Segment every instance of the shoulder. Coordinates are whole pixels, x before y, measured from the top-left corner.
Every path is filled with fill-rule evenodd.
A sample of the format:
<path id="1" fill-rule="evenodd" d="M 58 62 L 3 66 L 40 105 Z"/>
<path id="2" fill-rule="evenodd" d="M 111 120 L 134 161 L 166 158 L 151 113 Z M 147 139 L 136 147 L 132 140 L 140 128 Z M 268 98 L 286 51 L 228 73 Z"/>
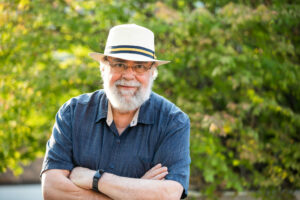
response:
<path id="1" fill-rule="evenodd" d="M 151 95 L 151 99 L 153 106 L 154 112 L 158 114 L 159 114 L 160 118 L 164 118 L 169 120 L 168 121 L 172 120 L 173 122 L 185 124 L 188 123 L 189 125 L 189 118 L 187 114 L 183 112 L 180 108 L 170 101 L 164 97 L 154 92 L 153 91 Z"/>
<path id="2" fill-rule="evenodd" d="M 85 93 L 78 96 L 74 97 L 70 99 L 61 106 L 60 111 L 62 113 L 66 112 L 68 110 L 75 110 L 77 106 L 95 106 L 99 105 L 99 102 L 104 101 L 105 101 L 106 97 L 104 91 L 102 90 L 98 90 L 90 93 Z"/>

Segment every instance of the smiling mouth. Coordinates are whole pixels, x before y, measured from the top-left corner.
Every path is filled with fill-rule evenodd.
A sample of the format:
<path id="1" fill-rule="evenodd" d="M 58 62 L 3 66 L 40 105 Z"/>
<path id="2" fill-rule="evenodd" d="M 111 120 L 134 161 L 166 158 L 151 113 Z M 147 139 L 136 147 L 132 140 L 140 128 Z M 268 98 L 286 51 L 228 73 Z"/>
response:
<path id="1" fill-rule="evenodd" d="M 137 89 L 137 87 L 135 86 L 129 86 L 121 85 L 116 86 L 123 89 Z"/>

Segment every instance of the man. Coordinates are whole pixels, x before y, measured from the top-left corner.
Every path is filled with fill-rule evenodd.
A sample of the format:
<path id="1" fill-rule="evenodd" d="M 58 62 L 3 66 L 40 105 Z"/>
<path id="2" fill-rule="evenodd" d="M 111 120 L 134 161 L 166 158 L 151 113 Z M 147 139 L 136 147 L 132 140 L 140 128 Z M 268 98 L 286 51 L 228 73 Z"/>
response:
<path id="1" fill-rule="evenodd" d="M 168 61 L 156 60 L 154 52 L 154 34 L 149 29 L 133 24 L 116 26 L 110 30 L 104 54 L 98 53 L 90 53 L 91 57 L 100 63 L 100 69 L 105 88 L 90 94 L 85 94 L 71 99 L 61 107 L 56 116 L 56 120 L 51 137 L 47 144 L 47 148 L 42 170 L 42 183 L 43 195 L 45 199 L 178 199 L 186 197 L 188 188 L 190 159 L 189 152 L 189 133 L 190 127 L 189 118 L 182 111 L 169 101 L 151 91 L 152 84 L 157 75 L 157 66 L 168 63 Z"/>

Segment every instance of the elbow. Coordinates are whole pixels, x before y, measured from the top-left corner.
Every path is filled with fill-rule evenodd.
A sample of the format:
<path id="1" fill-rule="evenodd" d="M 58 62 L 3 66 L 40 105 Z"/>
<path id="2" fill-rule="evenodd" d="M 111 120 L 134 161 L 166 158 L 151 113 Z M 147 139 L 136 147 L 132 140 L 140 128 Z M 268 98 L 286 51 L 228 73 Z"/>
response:
<path id="1" fill-rule="evenodd" d="M 51 200 L 51 196 L 49 195 L 50 193 L 44 190 L 42 192 L 43 199 L 46 200 Z"/>
<path id="2" fill-rule="evenodd" d="M 51 200 L 51 192 L 49 190 L 51 189 L 47 186 L 49 185 L 45 183 L 42 183 L 42 189 L 41 187 L 42 191 L 42 195 L 44 200 Z"/>
<path id="3" fill-rule="evenodd" d="M 172 192 L 162 192 L 164 193 L 160 195 L 162 196 L 158 199 L 167 200 L 180 200 L 181 196 L 181 192 L 180 194 L 176 191 Z"/>
<path id="4" fill-rule="evenodd" d="M 183 190 L 183 187 L 178 182 L 172 181 L 172 183 L 171 184 L 167 186 L 162 190 L 161 189 L 161 193 L 162 191 L 160 199 L 169 200 L 180 200 Z"/>
<path id="5" fill-rule="evenodd" d="M 42 178 L 42 182 L 41 186 L 43 199 L 45 200 L 49 200 L 53 199 L 51 194 L 52 194 L 51 190 L 52 186 L 51 187 L 52 183 L 51 178 L 49 181 L 49 177 L 46 177 L 43 173 Z"/>
<path id="6" fill-rule="evenodd" d="M 42 185 L 41 183 L 42 195 L 44 200 L 61 199 L 79 199 L 80 197 L 80 192 L 71 182 L 67 177 L 67 172 L 66 172 L 59 170 L 51 170 L 44 172 L 42 175 Z"/>

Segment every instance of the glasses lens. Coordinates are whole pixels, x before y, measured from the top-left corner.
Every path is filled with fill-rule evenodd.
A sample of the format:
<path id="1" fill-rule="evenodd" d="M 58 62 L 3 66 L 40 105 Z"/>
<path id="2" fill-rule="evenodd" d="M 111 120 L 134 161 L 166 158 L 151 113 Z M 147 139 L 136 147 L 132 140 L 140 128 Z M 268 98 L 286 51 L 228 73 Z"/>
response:
<path id="1" fill-rule="evenodd" d="M 129 68 L 130 67 L 126 64 L 121 62 L 112 62 L 108 61 L 109 64 L 114 72 L 121 73 Z M 152 65 L 148 67 L 142 64 L 137 64 L 131 67 L 133 71 L 134 71 L 139 74 L 145 73 L 146 71 L 150 69 Z"/>
<path id="2" fill-rule="evenodd" d="M 135 71 L 135 72 L 139 73 L 143 73 L 147 71 L 147 67 L 143 66 L 145 65 L 139 64 L 137 65 L 136 65 L 133 67 Z"/>
<path id="3" fill-rule="evenodd" d="M 127 68 L 126 64 L 117 62 L 110 62 L 110 66 L 112 67 L 113 71 L 117 72 L 121 72 L 125 70 L 125 68 Z"/>

